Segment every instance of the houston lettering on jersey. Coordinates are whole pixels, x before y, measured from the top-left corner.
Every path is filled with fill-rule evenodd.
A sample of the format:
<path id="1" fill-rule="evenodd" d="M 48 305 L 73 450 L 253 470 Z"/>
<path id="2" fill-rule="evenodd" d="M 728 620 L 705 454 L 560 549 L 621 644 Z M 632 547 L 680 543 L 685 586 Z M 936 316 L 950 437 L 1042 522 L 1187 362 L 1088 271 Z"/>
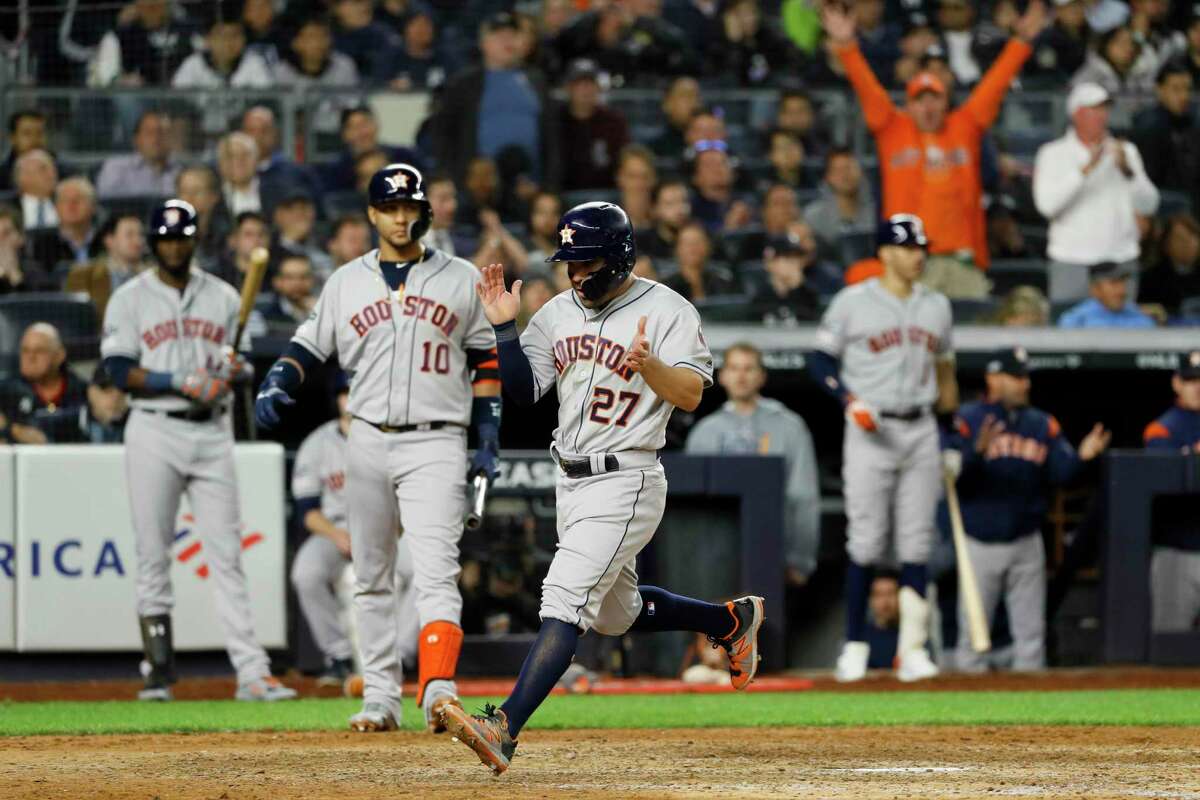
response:
<path id="1" fill-rule="evenodd" d="M 903 329 L 896 327 L 868 337 L 868 347 L 872 353 L 877 353 L 901 344 L 903 337 Z M 937 352 L 940 342 L 939 337 L 932 333 L 918 326 L 911 326 L 907 329 L 909 342 L 924 346 L 929 352 Z"/>
<path id="2" fill-rule="evenodd" d="M 427 320 L 449 337 L 458 325 L 459 319 L 458 315 L 442 304 L 435 300 L 414 295 L 405 295 L 402 302 L 404 316 L 415 317 L 420 320 Z M 391 300 L 382 299 L 368 305 L 350 318 L 350 324 L 360 338 L 364 336 L 376 325 L 392 318 L 392 309 Z"/>
<path id="3" fill-rule="evenodd" d="M 627 381 L 635 374 L 628 367 L 622 367 L 627 350 L 622 346 L 608 339 L 588 334 L 580 336 L 570 336 L 555 342 L 554 349 L 555 369 L 560 376 L 567 366 L 578 361 L 593 361 L 607 368 Z"/>
<path id="4" fill-rule="evenodd" d="M 201 338 L 212 342 L 218 345 L 223 345 L 225 340 L 225 326 L 200 318 L 190 317 L 183 320 L 183 337 L 192 339 Z M 169 320 L 154 325 L 142 332 L 141 337 L 147 348 L 152 350 L 164 342 L 179 338 L 179 326 L 176 320 Z"/>
<path id="5" fill-rule="evenodd" d="M 985 460 L 991 460 L 1005 458 L 1013 458 L 1037 464 L 1041 464 L 1045 462 L 1048 452 L 1047 445 L 1036 439 L 1024 437 L 1017 434 L 1007 433 L 1000 433 L 989 445 L 985 454 Z"/>
<path id="6" fill-rule="evenodd" d="M 336 471 L 326 476 L 324 481 L 328 489 L 332 492 L 339 492 L 344 488 L 345 480 L 345 475 L 344 471 Z"/>

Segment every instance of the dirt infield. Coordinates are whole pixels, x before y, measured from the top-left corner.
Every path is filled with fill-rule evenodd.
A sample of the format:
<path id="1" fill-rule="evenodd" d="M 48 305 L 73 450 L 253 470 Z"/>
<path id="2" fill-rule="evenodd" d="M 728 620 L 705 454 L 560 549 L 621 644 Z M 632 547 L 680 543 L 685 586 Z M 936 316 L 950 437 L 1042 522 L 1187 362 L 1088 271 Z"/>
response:
<path id="1" fill-rule="evenodd" d="M 244 800 L 386 797 L 452 798 L 495 796 L 530 798 L 566 796 L 578 799 L 693 797 L 749 798 L 806 797 L 906 798 L 1037 797 L 1200 797 L 1200 730 L 1172 728 L 990 727 L 942 728 L 730 730 L 529 732 L 509 773 L 494 779 L 467 750 L 443 737 L 412 733 L 365 735 L 341 733 L 6 738 L 0 751 L 0 797 L 36 800 L 51 798 L 220 798 Z"/>
<path id="2" fill-rule="evenodd" d="M 907 684 L 896 681 L 889 672 L 872 673 L 866 680 L 853 684 L 837 684 L 826 672 L 805 677 L 804 688 L 822 691 L 854 692 L 905 691 L 1062 690 L 1083 689 L 1200 688 L 1200 669 L 1119 668 L 1096 668 L 1092 669 L 1061 669 L 1033 674 L 945 675 L 934 681 Z M 133 699 L 142 683 L 136 680 L 118 681 L 46 682 L 0 682 L 0 701 L 46 701 L 67 700 L 88 701 Z M 233 694 L 236 686 L 232 678 L 189 678 L 174 686 L 175 698 L 183 700 L 229 699 Z M 510 679 L 464 679 L 459 682 L 460 696 L 491 696 L 508 694 L 514 680 Z M 314 680 L 292 675 L 283 679 L 306 697 L 337 697 L 342 693 L 337 687 L 318 687 Z M 599 683 L 597 694 L 645 693 L 646 681 L 614 681 Z M 753 684 L 752 689 L 773 690 L 769 680 Z M 414 685 L 405 685 L 405 696 L 414 696 Z M 672 693 L 667 685 L 660 693 Z"/>

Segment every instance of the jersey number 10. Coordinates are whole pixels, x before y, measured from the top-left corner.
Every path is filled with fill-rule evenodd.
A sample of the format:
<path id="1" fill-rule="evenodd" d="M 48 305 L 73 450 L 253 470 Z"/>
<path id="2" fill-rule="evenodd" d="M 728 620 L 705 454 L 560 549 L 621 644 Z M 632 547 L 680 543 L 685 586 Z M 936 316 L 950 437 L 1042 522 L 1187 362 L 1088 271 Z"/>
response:
<path id="1" fill-rule="evenodd" d="M 602 424 L 615 424 L 622 427 L 626 426 L 631 415 L 640 398 L 640 393 L 624 391 L 617 394 L 612 390 L 604 387 L 595 387 L 593 395 L 593 401 L 590 413 L 590 421 Z M 605 413 L 613 409 L 617 404 L 622 404 L 615 419 Z"/>
<path id="2" fill-rule="evenodd" d="M 427 373 L 433 371 L 439 374 L 448 374 L 450 370 L 450 358 L 449 345 L 445 343 L 440 343 L 435 346 L 433 342 L 425 341 L 422 346 L 424 356 L 421 371 Z"/>

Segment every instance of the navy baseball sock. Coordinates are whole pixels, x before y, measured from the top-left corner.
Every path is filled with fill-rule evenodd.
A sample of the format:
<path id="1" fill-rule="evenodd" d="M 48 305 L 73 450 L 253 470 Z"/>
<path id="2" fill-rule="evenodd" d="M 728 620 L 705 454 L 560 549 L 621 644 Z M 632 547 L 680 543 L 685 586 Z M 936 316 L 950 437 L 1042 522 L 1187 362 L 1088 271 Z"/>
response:
<path id="1" fill-rule="evenodd" d="M 579 629 L 574 625 L 554 619 L 545 619 L 542 623 L 538 636 L 524 662 L 517 682 L 510 696 L 501 707 L 507 717 L 510 736 L 516 738 L 524 724 L 548 695 L 569 666 L 575 653 L 580 634 Z"/>
<path id="2" fill-rule="evenodd" d="M 638 589 L 643 601 L 643 608 L 629 630 L 638 631 L 693 631 L 707 634 L 716 638 L 723 638 L 732 632 L 737 623 L 726 604 L 714 604 L 674 594 L 656 586 L 640 585 Z"/>
<path id="3" fill-rule="evenodd" d="M 851 560 L 847 568 L 845 588 L 847 610 L 846 627 L 846 641 L 862 642 L 866 640 L 866 616 L 871 585 L 874 575 L 874 567 L 860 565 Z"/>
<path id="4" fill-rule="evenodd" d="M 915 590 L 917 594 L 922 597 L 926 597 L 927 581 L 927 566 L 924 564 L 908 563 L 902 563 L 899 581 L 899 586 L 903 587 L 907 586 Z"/>

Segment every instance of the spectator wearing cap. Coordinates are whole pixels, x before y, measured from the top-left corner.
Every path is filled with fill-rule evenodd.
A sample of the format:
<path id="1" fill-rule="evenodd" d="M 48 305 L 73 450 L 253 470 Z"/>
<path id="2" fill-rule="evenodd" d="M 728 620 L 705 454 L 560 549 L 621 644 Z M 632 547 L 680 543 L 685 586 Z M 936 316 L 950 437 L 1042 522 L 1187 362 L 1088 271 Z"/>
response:
<path id="1" fill-rule="evenodd" d="M 53 229 L 35 231 L 30 237 L 29 245 L 32 258 L 47 275 L 54 273 L 61 265 L 84 263 L 98 254 L 99 242 L 95 240 L 96 222 L 96 200 L 94 186 L 85 176 L 75 176 L 61 181 L 55 189 L 55 208 L 59 224 Z"/>
<path id="2" fill-rule="evenodd" d="M 330 274 L 334 266 L 319 244 L 314 231 L 316 211 L 313 199 L 305 187 L 298 185 L 292 185 L 281 192 L 272 214 L 274 234 L 271 250 L 277 261 L 285 255 L 301 255 L 308 259 L 312 270 L 319 274 Z"/>
<path id="3" fill-rule="evenodd" d="M 673 259 L 679 233 L 691 218 L 690 198 L 687 184 L 677 179 L 666 179 L 655 185 L 652 194 L 651 221 L 649 225 L 635 232 L 637 252 L 653 259 Z"/>
<path id="4" fill-rule="evenodd" d="M 1156 633 L 1194 631 L 1200 608 L 1200 510 L 1193 498 L 1182 495 L 1155 498 L 1154 541 L 1150 570 L 1152 630 Z M 1191 455 L 1200 453 L 1200 351 L 1194 350 L 1180 355 L 1177 369 L 1172 379 L 1172 388 L 1176 396 L 1175 405 L 1146 427 L 1143 436 L 1145 447 L 1150 451 Z"/>
<path id="5" fill-rule="evenodd" d="M 672 80 L 663 96 L 661 107 L 664 131 L 649 144 L 650 148 L 657 157 L 675 159 L 686 149 L 684 134 L 692 118 L 703 106 L 699 82 L 693 76 L 678 76 Z"/>
<path id="6" fill-rule="evenodd" d="M 96 190 L 101 199 L 133 196 L 168 197 L 172 195 L 181 165 L 170 155 L 169 129 L 170 121 L 165 115 L 155 111 L 146 111 L 139 119 L 133 135 L 134 153 L 109 157 L 103 163 L 96 179 Z"/>
<path id="7" fill-rule="evenodd" d="M 67 366 L 67 354 L 58 330 L 47 322 L 37 322 L 25 329 L 20 340 L 19 374 L 0 384 L 0 439 L 17 444 L 38 444 L 78 442 L 83 440 L 79 420 L 86 403 L 86 383 Z"/>
<path id="8" fill-rule="evenodd" d="M 1142 274 L 1137 297 L 1139 304 L 1159 304 L 1171 316 L 1177 315 L 1183 302 L 1190 299 L 1200 297 L 1200 224 L 1193 215 L 1187 212 L 1178 212 L 1168 220 L 1162 234 L 1157 260 L 1149 270 Z"/>
<path id="9" fill-rule="evenodd" d="M 946 88 L 932 73 L 918 73 L 906 87 L 908 102 L 904 111 L 896 108 L 866 62 L 854 39 L 855 26 L 851 17 L 831 4 L 824 11 L 825 27 L 861 103 L 866 121 L 876 140 L 882 174 L 882 214 L 911 213 L 923 218 L 930 241 L 930 255 L 922 282 L 952 298 L 984 298 L 990 288 L 982 271 L 989 264 L 980 172 L 980 140 L 995 119 L 1008 87 L 1031 52 L 1030 43 L 1043 29 L 1047 20 L 1041 0 L 1035 0 L 1017 23 L 1018 36 L 1010 41 L 962 106 L 950 112 Z"/>
<path id="10" fill-rule="evenodd" d="M 58 172 L 56 164 L 48 152 L 42 149 L 34 149 L 25 152 L 15 160 L 13 171 L 13 177 L 24 222 L 26 231 L 42 230 L 55 227 L 59 221 L 53 198 L 58 179 Z"/>
<path id="11" fill-rule="evenodd" d="M 74 266 L 67 275 L 63 288 L 68 292 L 86 293 L 95 307 L 98 324 L 102 324 L 108 302 L 113 292 L 129 279 L 145 268 L 146 241 L 140 216 L 130 213 L 117 213 L 110 216 L 100 228 L 96 237 L 103 247 L 102 254 L 88 263 Z"/>
<path id="12" fill-rule="evenodd" d="M 628 126 L 623 112 L 602 103 L 601 76 L 595 63 L 585 59 L 578 59 L 570 65 L 565 78 L 566 102 L 562 107 L 559 128 L 561 139 L 559 148 L 564 155 L 564 170 L 563 189 L 567 191 L 585 189 L 609 189 L 614 187 L 618 155 L 629 142 Z"/>
<path id="13" fill-rule="evenodd" d="M 221 196 L 219 176 L 207 165 L 193 165 L 181 170 L 177 177 L 174 196 L 192 205 L 197 215 L 196 247 L 193 256 L 193 262 L 198 268 L 212 272 L 225 249 L 227 236 L 232 225 L 231 215 Z"/>
<path id="14" fill-rule="evenodd" d="M 733 81 L 736 85 L 747 88 L 774 86 L 794 73 L 799 61 L 799 55 L 788 39 L 763 21 L 759 0 L 725 0 L 721 5 L 720 35 L 709 42 L 703 61 L 709 75 L 721 81 Z"/>
<path id="15" fill-rule="evenodd" d="M 1071 126 L 1062 137 L 1040 146 L 1034 163 L 1033 196 L 1037 209 L 1049 222 L 1047 254 L 1051 260 L 1049 271 L 1049 294 L 1052 301 L 1074 300 L 1087 295 L 1089 266 L 1109 261 L 1135 266 L 1140 253 L 1138 226 L 1134 215 L 1153 215 L 1159 203 L 1159 193 L 1146 174 L 1136 147 L 1109 134 L 1109 94 L 1101 85 L 1086 82 L 1073 87 L 1066 101 Z"/>
<path id="16" fill-rule="evenodd" d="M 34 291 L 44 288 L 50 288 L 54 285 L 41 272 L 35 265 L 27 261 L 25 246 L 26 239 L 20 210 L 12 206 L 0 203 L 0 295 L 22 291 Z M 39 278 L 45 278 L 44 286 L 38 282 Z"/>
<path id="17" fill-rule="evenodd" d="M 550 45 L 562 64 L 576 57 L 592 59 L 619 85 L 657 84 L 663 77 L 698 74 L 701 66 L 697 51 L 680 30 L 662 18 L 659 3 L 641 0 L 621 0 L 581 14 L 559 32 Z"/>
<path id="18" fill-rule="evenodd" d="M 622 148 L 618 157 L 616 176 L 616 184 L 619 191 L 619 204 L 626 212 L 634 229 L 649 225 L 651 213 L 653 188 L 658 184 L 658 177 L 653 154 L 645 147 L 639 144 L 630 144 Z"/>
<path id="19" fill-rule="evenodd" d="M 1128 263 L 1102 262 L 1089 268 L 1090 291 L 1091 297 L 1065 311 L 1058 320 L 1058 326 L 1064 328 L 1155 328 L 1155 321 L 1135 305 L 1130 298 L 1130 278 L 1137 266 Z"/>
<path id="20" fill-rule="evenodd" d="M 691 207 L 693 217 L 712 233 L 737 229 L 747 224 L 751 218 L 751 210 L 746 202 L 734 197 L 735 171 L 724 140 L 700 140 L 692 146 L 691 177 L 692 188 Z"/>
<path id="21" fill-rule="evenodd" d="M 824 176 L 819 197 L 804 208 L 803 217 L 812 228 L 824 257 L 833 260 L 841 260 L 843 256 L 841 244 L 843 237 L 854 235 L 866 236 L 874 232 L 878 217 L 877 207 L 871 194 L 864 182 L 861 166 L 852 151 L 841 147 L 830 151 L 825 160 Z"/>
<path id="22" fill-rule="evenodd" d="M 1140 47 L 1128 26 L 1120 25 L 1103 34 L 1097 39 L 1094 49 L 1090 51 L 1084 65 L 1071 77 L 1072 86 L 1090 83 L 1100 85 L 1112 96 L 1126 92 L 1147 92 L 1152 88 L 1158 65 L 1154 60 L 1140 58 Z"/>
<path id="23" fill-rule="evenodd" d="M 116 27 L 102 37 L 89 65 L 88 85 L 94 87 L 120 86 L 131 87 L 168 85 L 181 65 L 201 43 L 196 27 L 182 9 L 162 0 L 135 0 L 128 12 L 123 14 Z"/>
<path id="24" fill-rule="evenodd" d="M 479 155 L 520 166 L 506 170 L 515 185 L 518 173 L 545 188 L 556 189 L 562 181 L 562 154 L 559 148 L 561 140 L 557 128 L 560 117 L 549 96 L 545 82 L 538 71 L 521 67 L 517 36 L 518 24 L 512 13 L 502 12 L 487 19 L 480 28 L 479 40 L 483 63 L 463 70 L 448 82 L 438 99 L 431 125 L 431 135 L 437 163 L 461 185 L 465 185 L 469 162 Z"/>
<path id="25" fill-rule="evenodd" d="M 1158 189 L 1180 192 L 1188 195 L 1194 208 L 1200 208 L 1200 129 L 1191 108 L 1193 80 L 1187 65 L 1179 59 L 1166 63 L 1157 73 L 1155 90 L 1156 104 L 1137 113 L 1134 119 L 1131 139 L 1137 147 L 1148 178 Z"/>
<path id="26" fill-rule="evenodd" d="M 339 133 L 344 146 L 340 157 L 321 171 L 321 181 L 325 191 L 351 191 L 355 189 L 355 160 L 364 153 L 383 152 L 387 163 L 407 163 L 424 172 L 427 166 L 424 159 L 413 149 L 388 145 L 381 143 L 379 125 L 375 114 L 369 106 L 357 106 L 341 111 Z"/>
<path id="27" fill-rule="evenodd" d="M 986 399 L 961 406 L 956 422 L 962 436 L 960 441 L 961 469 L 956 481 L 967 544 L 985 616 L 990 624 L 1003 597 L 1013 638 L 1013 670 L 1032 671 L 1045 669 L 1045 626 L 1046 582 L 1045 548 L 1040 527 L 1047 511 L 1046 484 L 1067 484 L 1107 448 L 1112 435 L 1097 423 L 1074 450 L 1054 416 L 1030 405 L 1029 358 L 1022 348 L 998 350 L 986 364 Z M 960 592 L 957 667 L 964 672 L 984 672 L 988 666 L 987 653 L 976 653 L 963 633 L 969 627 Z M 944 529 L 950 527 L 944 500 L 939 507 L 939 525 Z"/>
<path id="28" fill-rule="evenodd" d="M 299 164 L 285 155 L 280 147 L 281 138 L 274 111 L 266 106 L 259 105 L 250 108 L 242 114 L 241 131 L 252 138 L 256 144 L 257 160 L 255 168 L 259 183 L 264 212 L 271 212 L 285 190 L 294 186 L 305 187 L 313 199 L 320 196 L 321 186 L 315 174 L 307 166 Z"/>
<path id="29" fill-rule="evenodd" d="M 815 249 L 806 248 L 799 236 L 783 236 L 770 239 L 762 255 L 768 281 L 755 294 L 752 301 L 752 312 L 755 319 L 770 327 L 792 327 L 801 322 L 811 322 L 820 319 L 820 307 L 817 295 L 805 280 L 805 271 L 816 259 Z"/>
<path id="30" fill-rule="evenodd" d="M 13 112 L 8 119 L 8 127 L 9 149 L 4 159 L 0 163 L 0 191 L 9 191 L 15 189 L 14 172 L 15 164 L 18 158 L 25 153 L 35 150 L 47 151 L 46 118 L 42 112 L 31 109 L 24 109 Z"/>
<path id="31" fill-rule="evenodd" d="M 334 21 L 334 48 L 353 59 L 359 75 L 364 77 L 377 76 L 382 72 L 382 66 L 388 58 L 388 54 L 402 48 L 403 44 L 398 34 L 387 25 L 375 19 L 375 3 L 370 0 L 334 0 L 329 5 Z"/>
<path id="32" fill-rule="evenodd" d="M 360 83 L 360 77 L 353 58 L 333 49 L 333 35 L 330 21 L 322 15 L 312 15 L 302 19 L 296 25 L 274 68 L 275 82 L 282 88 L 303 90 L 312 89 L 356 89 Z M 336 130 L 335 122 L 345 102 L 342 98 L 322 101 L 312 121 L 318 130 L 325 132 Z"/>
<path id="33" fill-rule="evenodd" d="M 295 327 L 307 319 L 316 303 L 315 285 L 313 265 L 307 256 L 297 252 L 287 252 L 280 259 L 271 280 L 271 291 L 268 299 L 256 306 L 268 325 L 276 325 L 294 331 Z"/>
<path id="34" fill-rule="evenodd" d="M 386 58 L 381 60 L 378 80 L 396 91 L 438 90 L 455 70 L 455 64 L 440 44 L 436 35 L 434 19 L 429 11 L 421 7 L 415 7 L 405 18 L 401 28 L 403 46 L 386 54 Z"/>
<path id="35" fill-rule="evenodd" d="M 784 554 L 788 584 L 803 585 L 816 568 L 820 542 L 819 473 L 811 433 L 803 418 L 778 401 L 761 395 L 768 378 L 761 351 L 749 342 L 738 342 L 726 349 L 717 379 L 728 399 L 721 407 L 696 423 L 688 434 L 685 451 L 690 454 L 770 455 L 783 456 L 785 465 Z"/>
<path id="36" fill-rule="evenodd" d="M 124 429 L 130 407 L 128 394 L 116 385 L 102 364 L 98 364 L 86 389 L 87 401 L 86 409 L 80 419 L 83 441 L 95 444 L 120 444 L 123 440 Z"/>
<path id="37" fill-rule="evenodd" d="M 1086 6 L 1085 0 L 1054 0 L 1053 23 L 1034 41 L 1034 53 L 1026 67 L 1025 74 L 1048 88 L 1056 88 L 1067 82 L 1084 64 L 1088 55 L 1088 43 L 1091 32 L 1085 16 Z"/>
<path id="38" fill-rule="evenodd" d="M 697 222 L 691 222 L 683 227 L 678 236 L 675 251 L 675 256 L 678 272 L 662 282 L 691 302 L 702 301 L 714 296 L 737 294 L 736 282 L 729 271 L 710 262 L 712 251 L 711 242 L 707 231 L 703 225 Z"/>

